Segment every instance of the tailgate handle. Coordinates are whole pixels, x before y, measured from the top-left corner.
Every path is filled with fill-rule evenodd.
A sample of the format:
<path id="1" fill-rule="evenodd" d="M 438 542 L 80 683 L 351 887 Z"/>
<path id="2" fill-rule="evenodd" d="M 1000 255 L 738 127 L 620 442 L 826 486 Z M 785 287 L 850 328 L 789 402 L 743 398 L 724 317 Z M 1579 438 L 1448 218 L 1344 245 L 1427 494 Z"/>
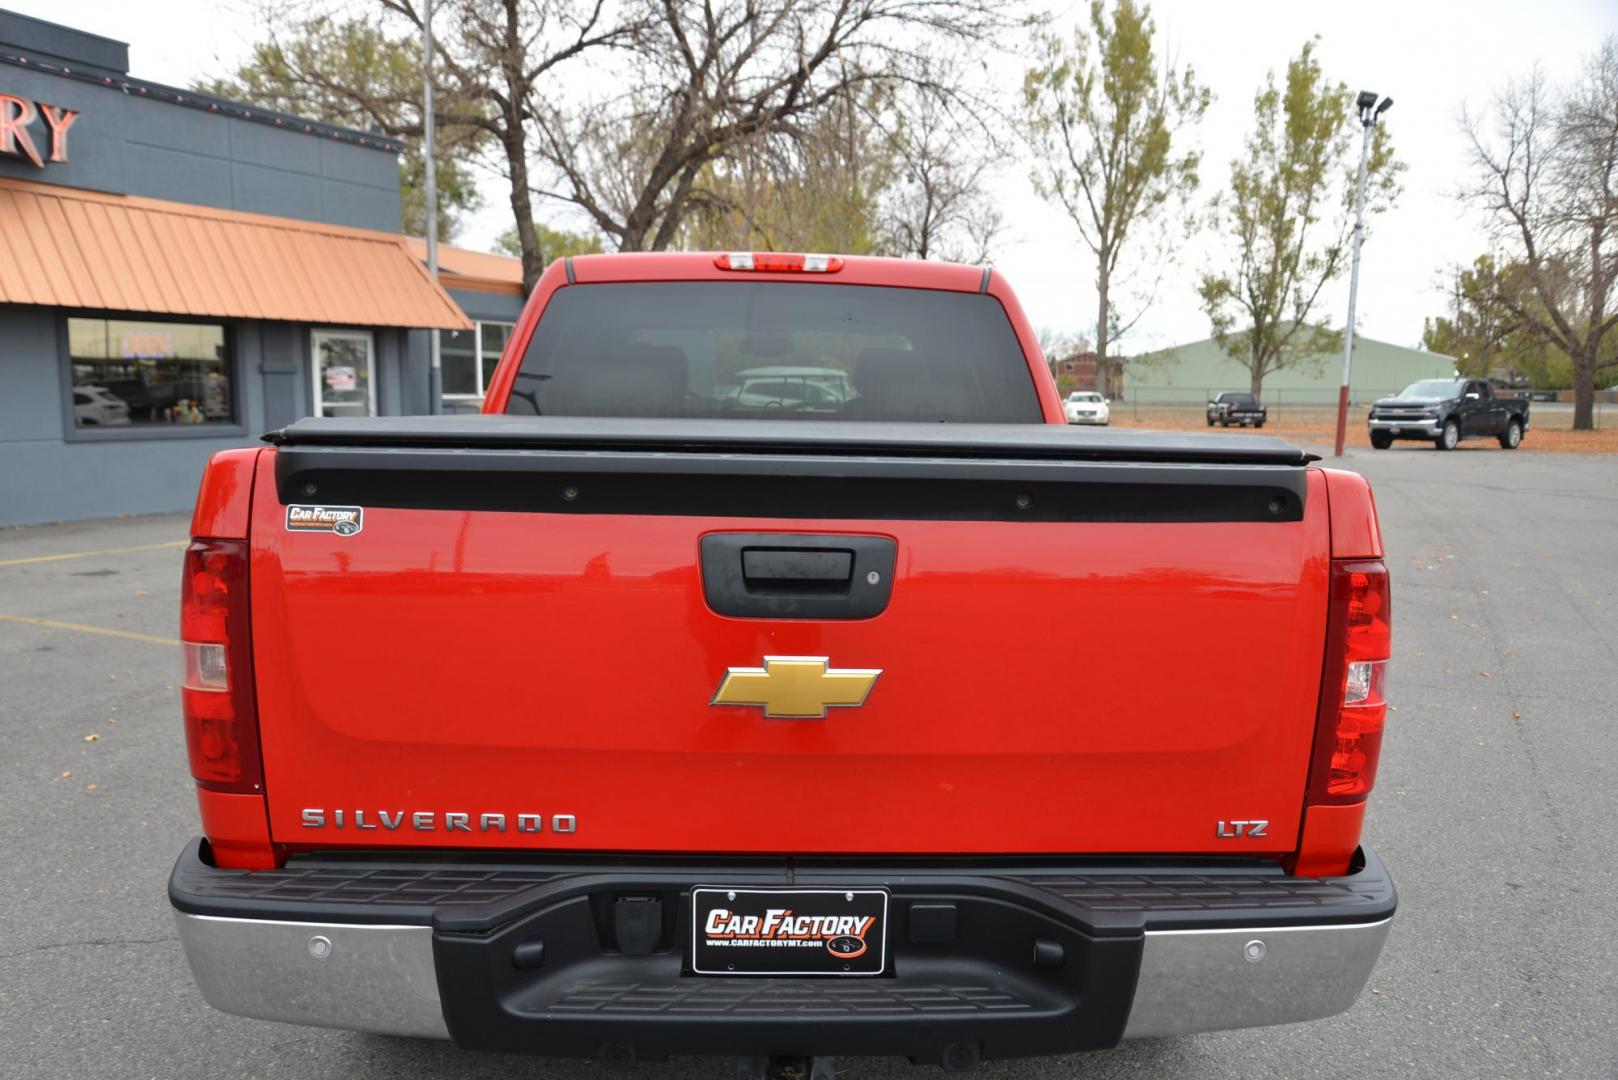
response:
<path id="1" fill-rule="evenodd" d="M 743 579 L 749 589 L 767 591 L 846 592 L 852 575 L 853 552 L 848 550 L 825 550 L 794 548 L 747 548 L 742 551 Z"/>
<path id="2" fill-rule="evenodd" d="M 882 613 L 890 600 L 897 544 L 891 537 L 814 534 L 715 533 L 700 538 L 701 567 L 706 601 L 717 614 L 739 617 L 827 619 L 863 619 Z"/>

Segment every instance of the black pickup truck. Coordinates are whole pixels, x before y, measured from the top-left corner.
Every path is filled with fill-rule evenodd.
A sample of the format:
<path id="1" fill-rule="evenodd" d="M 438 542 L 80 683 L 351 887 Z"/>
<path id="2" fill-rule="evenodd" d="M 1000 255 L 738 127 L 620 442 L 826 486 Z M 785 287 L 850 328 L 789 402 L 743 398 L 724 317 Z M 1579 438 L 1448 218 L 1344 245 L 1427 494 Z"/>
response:
<path id="1" fill-rule="evenodd" d="M 1217 424 L 1228 427 L 1233 424 L 1245 426 L 1250 425 L 1261 428 L 1267 419 L 1267 407 L 1258 401 L 1250 392 L 1221 392 L 1208 402 L 1206 415 L 1208 427 Z"/>
<path id="2" fill-rule="evenodd" d="M 1487 380 L 1429 379 L 1415 382 L 1394 396 L 1374 402 L 1368 418 L 1370 441 L 1375 449 L 1387 449 L 1395 439 L 1417 439 L 1431 441 L 1438 450 L 1453 450 L 1462 438 L 1495 437 L 1503 448 L 1516 449 L 1529 426 L 1529 404 L 1526 398 L 1497 396 Z"/>

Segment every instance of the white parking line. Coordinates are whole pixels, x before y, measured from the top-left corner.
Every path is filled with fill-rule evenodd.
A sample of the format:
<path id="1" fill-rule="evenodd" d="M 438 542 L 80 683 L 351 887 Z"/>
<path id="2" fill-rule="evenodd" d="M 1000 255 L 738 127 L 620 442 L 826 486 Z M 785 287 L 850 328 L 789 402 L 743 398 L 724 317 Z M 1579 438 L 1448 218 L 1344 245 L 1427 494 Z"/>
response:
<path id="1" fill-rule="evenodd" d="M 0 560 L 0 567 L 100 556 L 112 555 L 187 546 L 188 540 L 177 540 L 136 546 L 35 556 Z"/>
<path id="2" fill-rule="evenodd" d="M 36 617 L 0 613 L 0 621 L 31 625 L 52 629 L 66 630 L 140 641 L 152 644 L 170 646 L 182 644 L 179 640 L 171 638 L 131 631 L 101 627 Z"/>

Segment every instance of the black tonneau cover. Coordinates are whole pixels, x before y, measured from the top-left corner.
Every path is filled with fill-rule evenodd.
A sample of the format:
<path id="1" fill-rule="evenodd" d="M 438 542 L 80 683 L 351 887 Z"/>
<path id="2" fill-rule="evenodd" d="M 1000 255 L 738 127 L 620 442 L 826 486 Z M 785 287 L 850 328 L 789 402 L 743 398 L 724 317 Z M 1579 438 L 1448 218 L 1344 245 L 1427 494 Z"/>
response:
<path id="1" fill-rule="evenodd" d="M 881 424 L 844 422 L 656 420 L 474 416 L 429 418 L 307 419 L 275 433 L 277 492 L 281 502 L 440 510 L 741 517 L 1046 521 L 1298 521 L 1303 515 L 1310 455 L 1275 438 L 1123 432 L 1084 435 L 1056 425 Z"/>
<path id="2" fill-rule="evenodd" d="M 855 454 L 869 457 L 1084 461 L 1177 464 L 1303 466 L 1319 458 L 1278 438 L 1268 436 L 1134 431 L 1078 431 L 1063 425 L 951 424 L 541 417 L 478 415 L 429 417 L 305 418 L 263 437 L 276 446 L 508 450 L 609 451 L 791 455 Z"/>

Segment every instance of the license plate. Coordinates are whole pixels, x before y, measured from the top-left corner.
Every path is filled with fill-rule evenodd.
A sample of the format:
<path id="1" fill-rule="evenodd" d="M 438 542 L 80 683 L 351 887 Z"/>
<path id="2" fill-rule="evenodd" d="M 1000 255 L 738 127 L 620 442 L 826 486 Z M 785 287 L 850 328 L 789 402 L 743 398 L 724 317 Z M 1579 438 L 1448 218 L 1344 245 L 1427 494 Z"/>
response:
<path id="1" fill-rule="evenodd" d="M 1386 429 L 1390 435 L 1397 435 L 1401 433 L 1401 429 L 1396 426 Z"/>
<path id="2" fill-rule="evenodd" d="M 719 887 L 695 887 L 692 891 L 692 971 L 703 975 L 878 975 L 885 969 L 888 893 L 881 889 L 750 889 Z"/>

